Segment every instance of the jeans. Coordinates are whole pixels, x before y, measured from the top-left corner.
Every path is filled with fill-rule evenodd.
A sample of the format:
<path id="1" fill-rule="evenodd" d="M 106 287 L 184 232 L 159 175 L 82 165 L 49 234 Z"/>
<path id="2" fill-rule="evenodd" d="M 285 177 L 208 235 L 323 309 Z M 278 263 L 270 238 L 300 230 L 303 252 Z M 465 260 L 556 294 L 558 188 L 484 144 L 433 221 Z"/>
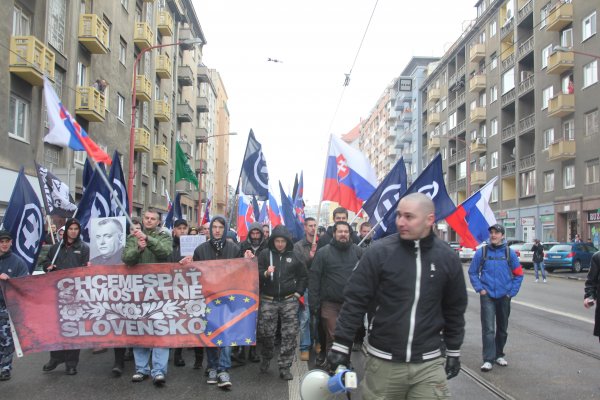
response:
<path id="1" fill-rule="evenodd" d="M 542 274 L 542 277 L 545 281 L 546 277 L 545 270 L 543 262 L 534 262 L 533 265 L 534 265 L 535 275 L 535 279 L 537 280 L 539 279 L 538 270 L 539 269 L 540 269 Z"/>
<path id="2" fill-rule="evenodd" d="M 511 298 L 507 296 L 500 298 L 492 298 L 487 294 L 485 295 L 480 295 L 482 335 L 483 349 L 483 361 L 492 363 L 499 357 L 504 357 L 504 349 L 507 339 L 507 330 L 510 311 L 510 306 Z"/>
<path id="3" fill-rule="evenodd" d="M 135 347 L 133 349 L 136 371 L 137 373 L 141 373 L 145 375 L 151 375 L 153 378 L 159 374 L 166 375 L 169 356 L 169 348 L 143 348 Z M 152 356 L 152 367 L 150 370 L 150 356 Z"/>
<path id="4" fill-rule="evenodd" d="M 206 347 L 207 361 L 207 369 L 214 369 L 219 372 L 223 372 L 228 371 L 231 367 L 231 347 Z"/>
<path id="5" fill-rule="evenodd" d="M 298 317 L 300 328 L 299 327 L 300 339 L 300 351 L 309 351 L 311 344 L 310 319 L 310 312 L 308 304 L 308 288 L 304 294 L 304 306 L 300 306 L 298 312 Z"/>

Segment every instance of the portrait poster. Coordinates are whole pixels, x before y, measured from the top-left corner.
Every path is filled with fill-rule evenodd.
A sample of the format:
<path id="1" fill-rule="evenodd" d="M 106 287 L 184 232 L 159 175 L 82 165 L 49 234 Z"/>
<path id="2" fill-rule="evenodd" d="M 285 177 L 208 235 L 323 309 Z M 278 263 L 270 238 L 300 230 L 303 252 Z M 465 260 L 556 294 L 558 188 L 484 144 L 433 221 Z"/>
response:
<path id="1" fill-rule="evenodd" d="M 115 265 L 122 264 L 121 255 L 126 242 L 126 216 L 116 217 L 92 218 L 90 225 L 90 263 L 93 265 Z"/>

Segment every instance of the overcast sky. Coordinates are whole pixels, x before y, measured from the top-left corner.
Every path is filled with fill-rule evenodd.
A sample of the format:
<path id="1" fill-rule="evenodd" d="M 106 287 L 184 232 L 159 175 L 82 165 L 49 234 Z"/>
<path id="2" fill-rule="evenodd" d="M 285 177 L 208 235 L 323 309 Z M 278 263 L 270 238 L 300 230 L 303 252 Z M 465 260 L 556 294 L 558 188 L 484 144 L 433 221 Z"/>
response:
<path id="1" fill-rule="evenodd" d="M 335 111 L 343 89 L 344 75 L 350 71 L 376 0 L 306 0 L 302 1 L 262 0 L 194 0 L 196 11 L 208 43 L 204 48 L 204 64 L 220 72 L 229 97 L 230 131 L 239 135 L 231 138 L 229 183 L 236 185 L 250 127 L 262 144 L 269 171 L 271 186 L 276 191 L 280 179 L 285 189 L 291 189 L 295 173 L 304 170 L 305 202 L 315 205 L 320 199 L 329 133 L 339 136 L 346 133 L 366 118 L 387 85 L 398 76 L 412 56 L 441 56 L 459 36 L 463 29 L 476 15 L 474 0 L 423 0 L 417 1 L 379 0 L 368 31 L 336 115 Z M 281 63 L 269 62 L 267 58 L 278 59 Z"/>

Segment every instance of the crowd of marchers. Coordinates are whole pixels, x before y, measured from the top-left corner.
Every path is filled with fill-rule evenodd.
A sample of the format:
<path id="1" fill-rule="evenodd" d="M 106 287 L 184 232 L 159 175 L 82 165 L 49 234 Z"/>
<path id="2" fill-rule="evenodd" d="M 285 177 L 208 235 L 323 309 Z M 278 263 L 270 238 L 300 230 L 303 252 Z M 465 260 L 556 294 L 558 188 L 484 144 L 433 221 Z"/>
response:
<path id="1" fill-rule="evenodd" d="M 332 372 L 340 366 L 350 367 L 352 350 L 361 350 L 367 354 L 365 372 L 361 385 L 362 399 L 449 398 L 447 381 L 460 372 L 460 351 L 465 332 L 466 286 L 462 265 L 456 253 L 434 233 L 435 209 L 429 197 L 417 193 L 401 198 L 396 211 L 397 233 L 378 240 L 371 240 L 369 223 L 360 224 L 357 234 L 349 224 L 347 210 L 339 207 L 333 211 L 333 226 L 320 230 L 314 218 L 304 219 L 304 237 L 295 243 L 284 225 L 272 228 L 254 222 L 249 228 L 247 238 L 240 243 L 224 217 L 217 216 L 194 232 L 185 219 L 176 220 L 171 231 L 161 227 L 158 212 L 147 210 L 141 220 L 134 220 L 121 255 L 122 263 L 142 269 L 147 264 L 170 262 L 184 265 L 194 261 L 246 258 L 256 260 L 259 282 L 259 305 L 256 346 L 194 348 L 193 369 L 203 369 L 207 383 L 226 389 L 232 388 L 231 367 L 249 362 L 258 362 L 261 373 L 267 372 L 275 355 L 280 379 L 294 380 L 290 367 L 299 349 L 300 361 L 309 361 L 311 350 L 315 353 L 316 366 Z M 482 333 L 482 372 L 491 371 L 495 365 L 507 367 L 509 363 L 505 353 L 511 300 L 519 291 L 524 275 L 515 252 L 507 246 L 502 224 L 489 227 L 489 240 L 475 253 L 468 272 L 471 284 L 480 297 Z M 112 372 L 117 378 L 123 374 L 125 361 L 132 357 L 136 368 L 131 380 L 136 383 L 151 378 L 155 385 L 165 385 L 170 356 L 175 367 L 186 366 L 183 349 L 153 348 L 115 348 Z M 89 265 L 89 248 L 80 238 L 81 228 L 77 220 L 71 219 L 65 223 L 62 240 L 50 247 L 41 263 L 45 272 Z M 0 280 L 28 275 L 27 266 L 11 249 L 13 239 L 8 231 L 0 231 Z M 0 380 L 10 380 L 14 347 L 4 299 L 0 292 Z M 50 360 L 41 368 L 48 373 L 64 363 L 68 375 L 76 375 L 80 350 L 50 351 Z M 594 255 L 585 286 L 584 307 L 593 306 L 599 292 L 600 252 Z M 197 247 L 192 256 L 182 256 L 179 237 L 189 234 L 206 235 L 206 241 Z M 600 335 L 600 314 L 597 308 L 594 335 Z"/>

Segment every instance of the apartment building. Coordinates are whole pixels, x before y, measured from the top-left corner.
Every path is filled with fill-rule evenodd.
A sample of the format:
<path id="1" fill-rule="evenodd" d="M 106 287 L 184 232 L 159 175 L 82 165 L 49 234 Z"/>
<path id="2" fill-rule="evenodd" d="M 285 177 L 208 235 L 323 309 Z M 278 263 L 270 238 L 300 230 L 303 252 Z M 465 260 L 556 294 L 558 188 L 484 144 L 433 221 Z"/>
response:
<path id="1" fill-rule="evenodd" d="M 598 245 L 600 195 L 598 105 L 598 63 L 600 43 L 596 28 L 599 3 L 594 1 L 481 0 L 476 4 L 477 18 L 446 53 L 421 87 L 423 98 L 423 139 L 422 158 L 426 164 L 437 151 L 443 155 L 448 192 L 458 204 L 494 177 L 499 177 L 489 202 L 499 222 L 505 225 L 507 238 L 530 241 L 534 238 L 563 241 L 572 239 L 577 232 Z"/>
<path id="2" fill-rule="evenodd" d="M 0 31 L 5 54 L 0 63 L 5 63 L 4 74 L 0 75 L 0 85 L 6 94 L 0 98 L 5 105 L 0 112 L 0 118 L 7 132 L 0 136 L 0 176 L 10 179 L 23 164 L 31 177 L 34 173 L 33 160 L 37 160 L 68 182 L 75 198 L 81 197 L 82 170 L 86 154 L 42 143 L 48 129 L 43 101 L 42 80 L 44 75 L 50 79 L 63 103 L 92 138 L 110 154 L 116 150 L 120 153 L 125 175 L 129 173 L 130 150 L 129 141 L 133 115 L 134 136 L 133 163 L 133 215 L 139 215 L 146 207 L 154 207 L 163 212 L 167 209 L 166 191 L 173 197 L 176 190 L 182 192 L 183 211 L 188 219 L 197 218 L 198 199 L 206 198 L 185 182 L 173 183 L 175 145 L 177 140 L 192 160 L 198 159 L 198 144 L 205 140 L 209 133 L 200 129 L 200 120 L 213 127 L 212 116 L 216 108 L 209 105 L 211 77 L 202 63 L 202 49 L 206 41 L 191 0 L 122 0 L 116 1 L 19 0 L 0 3 L 0 11 L 13 18 Z M 13 185 L 5 185 L 0 191 L 0 207 L 6 206 Z M 97 79 L 105 79 L 109 85 L 102 91 L 93 85 Z M 135 100 L 132 92 L 135 82 Z"/>
<path id="3" fill-rule="evenodd" d="M 360 130 L 360 149 L 369 159 L 376 173 L 378 181 L 381 181 L 391 169 L 396 159 L 398 153 L 395 144 L 395 134 L 394 130 L 395 122 L 395 118 L 392 113 L 392 91 L 394 84 L 393 82 L 386 87 L 368 116 L 362 123 Z"/>

